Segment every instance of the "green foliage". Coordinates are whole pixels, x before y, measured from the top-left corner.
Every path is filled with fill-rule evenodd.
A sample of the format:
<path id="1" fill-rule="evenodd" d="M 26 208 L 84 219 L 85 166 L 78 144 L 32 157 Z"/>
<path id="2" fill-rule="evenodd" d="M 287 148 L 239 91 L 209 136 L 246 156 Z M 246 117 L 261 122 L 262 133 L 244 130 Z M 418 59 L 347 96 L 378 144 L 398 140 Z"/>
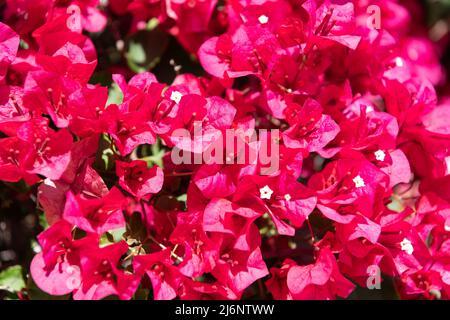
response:
<path id="1" fill-rule="evenodd" d="M 112 104 L 118 104 L 122 103 L 123 99 L 123 94 L 119 87 L 116 83 L 112 83 L 110 89 L 109 87 L 108 95 L 107 106 L 111 105 Z"/>
<path id="2" fill-rule="evenodd" d="M 168 47 L 169 39 L 168 35 L 157 28 L 154 21 L 150 20 L 145 30 L 140 30 L 130 37 L 127 42 L 125 56 L 127 63 L 131 70 L 137 73 L 141 73 L 152 69 L 160 62 L 161 58 Z"/>
<path id="3" fill-rule="evenodd" d="M 23 276 L 22 268 L 19 264 L 8 268 L 0 272 L 0 290 L 4 290 L 10 293 L 16 293 L 22 290 L 26 285 Z"/>
<path id="4" fill-rule="evenodd" d="M 450 0 L 427 0 L 426 3 L 428 14 L 428 21 L 429 25 L 434 25 L 437 21 L 442 20 L 448 19 L 448 18 L 450 14 Z"/>

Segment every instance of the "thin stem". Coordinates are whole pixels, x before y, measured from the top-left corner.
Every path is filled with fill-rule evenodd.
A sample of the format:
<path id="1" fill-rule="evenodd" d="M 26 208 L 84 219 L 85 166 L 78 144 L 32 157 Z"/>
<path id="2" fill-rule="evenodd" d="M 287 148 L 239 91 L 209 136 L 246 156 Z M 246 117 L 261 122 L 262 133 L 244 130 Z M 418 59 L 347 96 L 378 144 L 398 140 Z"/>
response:
<path id="1" fill-rule="evenodd" d="M 193 174 L 193 172 L 174 172 L 170 173 L 165 173 L 165 176 L 172 177 L 178 177 L 189 176 Z"/>
<path id="2" fill-rule="evenodd" d="M 308 218 L 306 218 L 307 223 L 311 236 L 312 241 L 314 244 L 315 240 L 315 239 L 312 227 L 310 222 Z"/>
<path id="3" fill-rule="evenodd" d="M 153 236 L 149 235 L 148 234 L 148 238 L 151 240 L 161 248 L 164 250 L 168 249 L 167 248 L 165 245 L 156 240 Z M 182 258 L 177 255 L 172 251 L 171 252 L 171 256 L 178 260 L 179 262 L 183 262 L 184 261 L 183 258 Z"/>

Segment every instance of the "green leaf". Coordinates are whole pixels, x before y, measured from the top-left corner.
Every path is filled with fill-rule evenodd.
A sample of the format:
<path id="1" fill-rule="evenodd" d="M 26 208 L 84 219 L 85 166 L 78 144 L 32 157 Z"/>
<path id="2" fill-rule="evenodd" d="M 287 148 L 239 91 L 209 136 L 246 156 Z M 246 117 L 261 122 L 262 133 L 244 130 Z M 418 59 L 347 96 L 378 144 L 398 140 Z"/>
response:
<path id="1" fill-rule="evenodd" d="M 126 228 L 124 227 L 122 228 L 114 229 L 109 231 L 109 232 L 112 237 L 114 243 L 119 242 L 123 239 L 123 236 L 126 231 Z"/>
<path id="2" fill-rule="evenodd" d="M 39 214 L 39 223 L 44 230 L 48 228 L 49 226 L 49 225 L 46 218 L 45 214 L 43 212 Z"/>
<path id="3" fill-rule="evenodd" d="M 177 197 L 177 199 L 178 201 L 186 203 L 187 199 L 187 194 L 185 194 L 187 193 L 183 194 Z"/>
<path id="4" fill-rule="evenodd" d="M 161 146 L 160 143 L 161 143 L 159 138 L 158 138 L 156 143 L 152 145 L 150 145 L 151 155 L 139 159 L 146 161 L 148 166 L 151 167 L 155 164 L 162 168 L 163 168 L 163 158 L 166 152 Z"/>
<path id="5" fill-rule="evenodd" d="M 146 61 L 146 54 L 142 44 L 135 42 L 130 42 L 129 47 L 128 53 L 127 54 L 127 58 L 132 62 L 138 64 L 144 64 Z"/>
<path id="6" fill-rule="evenodd" d="M 160 61 L 169 44 L 169 38 L 166 32 L 158 29 L 154 21 L 150 21 L 148 26 L 150 29 L 141 30 L 130 36 L 127 40 L 125 48 L 126 53 L 125 55 L 128 65 L 131 69 L 133 71 L 137 73 L 142 73 L 155 67 Z"/>
<path id="7" fill-rule="evenodd" d="M 158 27 L 159 23 L 159 22 L 158 18 L 154 18 L 150 19 L 147 23 L 146 29 L 150 31 L 151 31 Z"/>
<path id="8" fill-rule="evenodd" d="M 123 99 L 123 94 L 119 87 L 116 83 L 112 83 L 111 87 L 109 88 L 108 95 L 107 106 L 111 105 L 112 104 L 118 104 L 122 103 Z"/>
<path id="9" fill-rule="evenodd" d="M 27 42 L 22 39 L 20 41 L 20 48 L 25 50 L 29 49 L 29 46 Z"/>
<path id="10" fill-rule="evenodd" d="M 117 228 L 119 229 L 110 230 L 109 232 L 105 232 L 100 238 L 100 246 L 104 246 L 121 241 L 125 232 L 126 232 L 126 228 Z"/>
<path id="11" fill-rule="evenodd" d="M 390 200 L 392 201 L 386 206 L 391 210 L 397 212 L 401 213 L 404 209 L 404 206 L 398 198 L 396 197 L 391 196 Z"/>
<path id="12" fill-rule="evenodd" d="M 100 238 L 99 245 L 102 247 L 108 245 L 115 242 L 111 234 L 107 232 L 103 234 L 102 235 Z"/>
<path id="13" fill-rule="evenodd" d="M 25 288 L 25 283 L 22 272 L 22 268 L 19 264 L 6 269 L 0 273 L 0 290 L 5 290 L 12 293 L 16 293 Z"/>
<path id="14" fill-rule="evenodd" d="M 147 289 L 139 287 L 136 291 L 134 296 L 134 300 L 148 300 L 149 295 L 150 291 L 151 290 Z"/>
<path id="15" fill-rule="evenodd" d="M 105 170 L 107 170 L 110 168 L 110 164 L 113 163 L 114 163 L 114 161 L 110 161 L 110 159 L 114 154 L 113 150 L 111 150 L 110 148 L 108 149 L 103 150 L 101 158 L 102 158 L 104 165 Z"/>

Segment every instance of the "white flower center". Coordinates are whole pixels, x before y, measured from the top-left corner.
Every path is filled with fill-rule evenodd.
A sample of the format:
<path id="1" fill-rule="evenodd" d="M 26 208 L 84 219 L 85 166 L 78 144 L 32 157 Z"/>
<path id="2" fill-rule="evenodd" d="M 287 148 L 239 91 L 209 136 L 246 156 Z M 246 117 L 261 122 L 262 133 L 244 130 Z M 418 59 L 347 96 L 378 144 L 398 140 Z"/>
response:
<path id="1" fill-rule="evenodd" d="M 450 222 L 448 218 L 447 220 L 444 227 L 445 231 L 450 232 Z"/>
<path id="2" fill-rule="evenodd" d="M 406 252 L 409 256 L 410 255 L 414 252 L 414 249 L 412 245 L 411 241 L 406 238 L 404 238 L 400 244 L 401 246 L 401 250 Z"/>
<path id="3" fill-rule="evenodd" d="M 291 199 L 291 195 L 290 194 L 286 194 L 285 196 L 284 194 L 284 198 L 286 201 L 290 201 Z"/>
<path id="4" fill-rule="evenodd" d="M 266 15 L 263 15 L 259 16 L 258 20 L 261 24 L 265 24 L 268 23 L 269 19 Z"/>
<path id="5" fill-rule="evenodd" d="M 380 161 L 384 161 L 386 156 L 385 152 L 383 150 L 379 150 L 374 153 L 374 154 L 377 160 Z"/>
<path id="6" fill-rule="evenodd" d="M 356 188 L 360 188 L 365 187 L 365 183 L 361 176 L 357 175 L 359 176 L 356 176 L 353 180 L 354 183 Z"/>
<path id="7" fill-rule="evenodd" d="M 371 106 L 366 106 L 366 113 L 370 113 L 375 111 L 373 107 Z"/>
<path id="8" fill-rule="evenodd" d="M 446 175 L 449 175 L 450 173 L 450 156 L 448 156 L 444 159 L 446 166 Z"/>
<path id="9" fill-rule="evenodd" d="M 404 66 L 404 62 L 402 58 L 401 57 L 397 57 L 395 60 L 395 63 L 397 67 L 402 67 Z"/>
<path id="10" fill-rule="evenodd" d="M 262 188 L 260 188 L 260 197 L 261 199 L 265 199 L 270 200 L 271 197 L 273 193 L 273 190 L 267 185 Z"/>
<path id="11" fill-rule="evenodd" d="M 171 100 L 178 104 L 179 104 L 180 101 L 183 95 L 178 91 L 174 91 L 171 93 L 170 100 Z"/>

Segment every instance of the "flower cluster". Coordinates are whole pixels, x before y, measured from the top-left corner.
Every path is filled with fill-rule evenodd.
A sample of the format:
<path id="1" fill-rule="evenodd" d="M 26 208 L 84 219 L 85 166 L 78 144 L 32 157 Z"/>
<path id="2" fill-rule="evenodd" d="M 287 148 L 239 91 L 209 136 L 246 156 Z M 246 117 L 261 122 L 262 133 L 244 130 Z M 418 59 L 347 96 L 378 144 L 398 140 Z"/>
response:
<path id="1" fill-rule="evenodd" d="M 450 128 L 450 100 L 438 100 L 435 88 L 445 82 L 445 73 L 439 62 L 441 48 L 424 36 L 426 29 L 418 24 L 420 11 L 414 1 L 250 0 L 154 0 L 68 1 L 7 1 L 0 33 L 0 180 L 10 183 L 25 182 L 36 194 L 36 202 L 49 225 L 38 237 L 40 248 L 29 267 L 35 284 L 51 295 L 70 295 L 75 299 L 101 299 L 113 295 L 125 300 L 141 296 L 157 299 L 238 299 L 252 297 L 282 299 L 325 299 L 346 298 L 359 287 L 366 288 L 375 280 L 393 282 L 401 298 L 450 298 Z M 131 34 L 156 19 L 159 28 L 175 37 L 187 51 L 195 55 L 206 73 L 201 78 L 188 73 L 178 75 L 170 86 L 162 83 L 150 72 L 111 75 L 120 96 L 119 101 L 111 101 L 111 89 L 91 81 L 99 59 L 91 35 L 103 31 L 109 18 L 129 16 Z M 222 162 L 175 163 L 173 152 L 207 159 L 215 142 L 223 140 L 228 129 L 240 132 L 242 149 L 227 149 Z M 277 143 L 277 170 L 266 173 L 262 161 L 235 161 L 242 151 L 259 153 L 264 139 Z M 369 6 L 379 8 L 380 26 L 375 25 Z M 179 129 L 195 134 L 193 138 L 174 135 Z M 258 142 L 248 139 L 246 132 L 259 132 Z M 369 270 L 379 270 L 381 276 L 377 279 Z"/>

